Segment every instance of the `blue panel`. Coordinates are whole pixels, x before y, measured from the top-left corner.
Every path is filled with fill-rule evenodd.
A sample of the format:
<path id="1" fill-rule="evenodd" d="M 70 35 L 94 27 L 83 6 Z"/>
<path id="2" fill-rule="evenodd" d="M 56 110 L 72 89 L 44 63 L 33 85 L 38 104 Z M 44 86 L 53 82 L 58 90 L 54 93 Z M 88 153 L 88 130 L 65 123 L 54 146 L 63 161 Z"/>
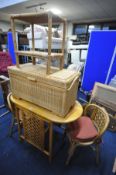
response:
<path id="1" fill-rule="evenodd" d="M 16 64 L 16 59 L 14 50 L 14 46 L 13 39 L 12 32 L 8 32 L 8 50 L 10 54 L 12 59 L 12 63 L 15 64 Z"/>
<path id="2" fill-rule="evenodd" d="M 95 82 L 98 82 L 105 83 L 105 82 L 109 68 L 114 50 L 116 43 L 116 31 L 95 31 L 91 32 L 91 33 L 89 45 L 87 57 L 85 66 L 83 78 L 82 85 L 82 89 L 86 91 L 88 91 L 92 90 Z"/>
<path id="3" fill-rule="evenodd" d="M 114 59 L 111 69 L 108 79 L 108 81 L 107 83 L 108 85 L 111 80 L 116 74 L 116 49 L 115 47 L 115 52 Z"/>

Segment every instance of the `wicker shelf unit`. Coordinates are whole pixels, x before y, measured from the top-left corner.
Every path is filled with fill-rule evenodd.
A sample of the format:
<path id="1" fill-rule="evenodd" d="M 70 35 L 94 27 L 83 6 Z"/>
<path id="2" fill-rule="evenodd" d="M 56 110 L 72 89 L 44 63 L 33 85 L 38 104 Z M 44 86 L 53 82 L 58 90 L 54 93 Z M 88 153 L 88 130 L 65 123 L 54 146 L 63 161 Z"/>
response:
<path id="1" fill-rule="evenodd" d="M 33 65 L 35 65 L 35 57 L 42 58 L 46 58 L 47 60 L 47 64 L 46 73 L 49 74 L 50 74 L 51 59 L 55 58 L 59 59 L 60 63 L 60 69 L 63 69 L 64 63 L 64 52 L 65 44 L 66 26 L 66 20 L 60 17 L 55 15 L 51 12 L 45 12 L 43 13 L 29 13 L 13 15 L 11 17 L 11 24 L 13 35 L 14 44 L 16 57 L 16 64 L 18 68 L 19 66 L 19 55 L 26 56 L 31 56 L 32 58 Z M 15 26 L 15 22 L 16 20 L 20 20 L 22 21 L 30 24 L 32 28 L 32 50 L 30 51 L 18 51 L 18 49 L 16 41 L 16 37 L 15 33 L 16 31 Z M 46 52 L 35 51 L 34 40 L 34 24 L 48 24 L 48 51 Z M 52 53 L 51 49 L 52 39 L 52 24 L 59 24 L 62 23 L 63 25 L 63 31 L 62 42 L 62 46 L 61 53 Z"/>

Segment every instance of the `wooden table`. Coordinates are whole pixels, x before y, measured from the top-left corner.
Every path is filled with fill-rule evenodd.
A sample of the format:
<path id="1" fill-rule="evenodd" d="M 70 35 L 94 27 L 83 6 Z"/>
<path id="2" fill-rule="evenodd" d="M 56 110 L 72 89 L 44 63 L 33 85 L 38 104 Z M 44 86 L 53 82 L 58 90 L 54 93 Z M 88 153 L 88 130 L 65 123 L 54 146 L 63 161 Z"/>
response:
<path id="1" fill-rule="evenodd" d="M 60 117 L 48 110 L 39 106 L 33 104 L 29 102 L 25 101 L 21 99 L 18 99 L 11 95 L 10 99 L 11 101 L 14 105 L 15 115 L 17 119 L 18 123 L 18 129 L 19 137 L 24 139 L 38 148 L 43 152 L 49 156 L 49 161 L 51 161 L 52 157 L 52 151 L 53 133 L 53 124 L 55 123 L 62 124 L 66 124 L 74 121 L 80 117 L 82 115 L 83 109 L 81 105 L 78 101 L 76 101 L 74 106 L 64 118 Z M 45 138 L 45 134 L 47 130 L 49 133 L 49 141 L 48 150 L 45 149 L 45 142 L 44 144 Z M 23 131 L 22 133 L 22 129 L 23 127 Z M 21 124 L 22 122 L 22 126 Z"/>

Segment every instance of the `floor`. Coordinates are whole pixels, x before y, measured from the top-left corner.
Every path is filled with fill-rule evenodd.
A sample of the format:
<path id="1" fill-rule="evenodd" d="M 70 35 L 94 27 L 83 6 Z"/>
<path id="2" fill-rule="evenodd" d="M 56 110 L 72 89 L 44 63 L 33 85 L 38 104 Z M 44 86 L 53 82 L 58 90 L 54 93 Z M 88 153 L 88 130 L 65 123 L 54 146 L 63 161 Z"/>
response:
<path id="1" fill-rule="evenodd" d="M 116 133 L 108 131 L 104 134 L 103 138 L 103 142 L 101 145 L 100 151 L 101 155 L 101 161 L 99 166 L 96 166 L 95 161 L 95 154 L 91 149 L 90 147 L 82 148 L 78 148 L 73 157 L 71 162 L 69 166 L 65 166 L 65 161 L 67 157 L 68 144 L 68 140 L 66 139 L 65 143 L 61 148 L 62 142 L 62 132 L 59 134 L 54 133 L 54 152 L 55 154 L 53 160 L 51 164 L 49 164 L 48 159 L 49 158 L 31 145 L 25 142 L 20 142 L 18 139 L 17 126 L 15 126 L 13 136 L 9 138 L 8 132 L 9 134 L 9 129 L 11 121 L 11 112 L 3 117 L 0 118 L 0 175 L 55 175 L 113 175 L 112 171 L 115 155 L 116 157 Z M 0 105 L 3 104 L 3 98 L 0 90 Z M 6 108 L 2 108 L 4 109 L 0 109 L 0 114 L 2 114 L 5 110 L 6 112 Z M 59 150 L 57 149 L 60 148 Z"/>

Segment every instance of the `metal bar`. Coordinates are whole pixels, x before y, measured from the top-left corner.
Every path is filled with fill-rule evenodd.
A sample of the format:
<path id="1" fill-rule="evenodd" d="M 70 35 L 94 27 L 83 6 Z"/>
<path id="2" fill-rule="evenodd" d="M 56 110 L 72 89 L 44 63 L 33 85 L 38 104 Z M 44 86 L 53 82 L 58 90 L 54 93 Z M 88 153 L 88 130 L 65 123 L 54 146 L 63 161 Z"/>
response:
<path id="1" fill-rule="evenodd" d="M 0 114 L 0 118 L 9 113 L 11 111 L 8 111 L 4 112 L 1 116 Z"/>

